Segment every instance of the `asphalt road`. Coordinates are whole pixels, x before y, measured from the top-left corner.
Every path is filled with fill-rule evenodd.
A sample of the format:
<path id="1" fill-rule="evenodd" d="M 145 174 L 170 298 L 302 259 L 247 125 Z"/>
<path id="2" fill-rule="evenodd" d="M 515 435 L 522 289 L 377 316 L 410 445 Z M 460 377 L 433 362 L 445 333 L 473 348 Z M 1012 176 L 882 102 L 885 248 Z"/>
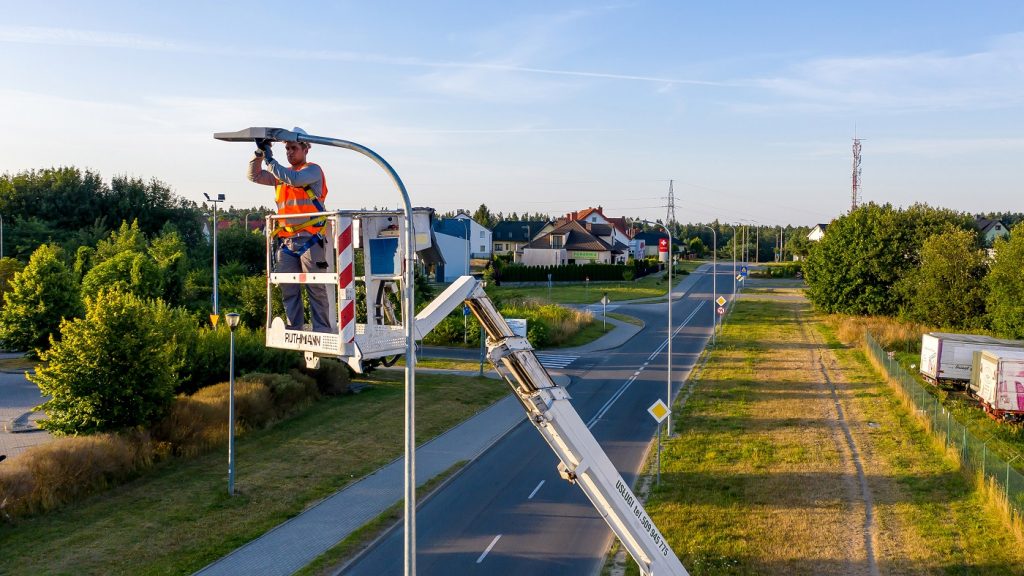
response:
<path id="1" fill-rule="evenodd" d="M 525 421 L 460 473 L 445 488 L 422 503 L 417 512 L 417 572 L 422 575 L 540 575 L 593 574 L 600 568 L 613 535 L 579 488 L 559 479 L 556 469 L 557 459 L 536 430 Z M 665 304 L 623 305 L 618 310 L 644 319 L 647 327 L 620 348 L 582 357 L 563 371 L 572 377 L 571 393 L 575 407 L 627 482 L 634 482 L 646 447 L 657 427 L 646 409 L 666 392 L 667 361 Z M 712 275 L 703 273 L 686 296 L 673 303 L 674 336 L 672 378 L 676 390 L 710 337 Z M 341 573 L 353 575 L 399 575 L 403 573 L 402 529 L 399 525 Z M 732 291 L 731 270 L 720 269 L 718 285 L 721 291 Z"/>

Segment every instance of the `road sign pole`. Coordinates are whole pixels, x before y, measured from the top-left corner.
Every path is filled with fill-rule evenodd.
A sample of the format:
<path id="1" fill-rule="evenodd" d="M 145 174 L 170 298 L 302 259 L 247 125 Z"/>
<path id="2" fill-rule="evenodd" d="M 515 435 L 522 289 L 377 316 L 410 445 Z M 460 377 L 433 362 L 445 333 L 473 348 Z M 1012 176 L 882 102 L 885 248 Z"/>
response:
<path id="1" fill-rule="evenodd" d="M 660 423 L 658 425 L 658 444 L 657 467 L 657 485 L 660 486 L 661 470 L 661 458 L 662 452 L 661 433 L 662 427 Z"/>

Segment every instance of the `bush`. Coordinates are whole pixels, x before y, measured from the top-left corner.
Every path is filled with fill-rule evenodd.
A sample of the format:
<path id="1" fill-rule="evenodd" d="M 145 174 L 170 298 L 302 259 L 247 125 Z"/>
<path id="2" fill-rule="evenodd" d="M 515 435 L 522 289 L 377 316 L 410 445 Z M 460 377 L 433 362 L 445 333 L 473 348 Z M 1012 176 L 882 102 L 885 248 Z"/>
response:
<path id="1" fill-rule="evenodd" d="M 230 330 L 222 323 L 217 328 L 208 327 L 199 329 L 195 339 L 194 348 L 188 351 L 189 360 L 181 375 L 178 386 L 178 392 L 192 393 L 202 388 L 225 380 L 228 376 L 230 353 Z M 291 370 L 300 366 L 302 362 L 302 355 L 295 351 L 266 347 L 264 329 L 253 330 L 241 325 L 235 331 L 235 357 L 237 374 L 252 372 L 287 373 Z"/>
<path id="2" fill-rule="evenodd" d="M 5 304 L 0 314 L 0 340 L 8 349 L 27 350 L 34 355 L 48 347 L 52 336 L 58 334 L 63 318 L 76 318 L 82 314 L 83 308 L 78 285 L 74 275 L 64 263 L 62 250 L 56 245 L 44 244 L 33 253 L 27 266 L 12 278 L 9 289 L 4 295 Z"/>
<path id="3" fill-rule="evenodd" d="M 175 398 L 165 417 L 153 426 L 150 433 L 134 430 L 123 433 L 103 433 L 86 436 L 67 436 L 29 449 L 0 466 L 0 517 L 9 520 L 54 509 L 90 494 L 121 483 L 144 471 L 160 459 L 171 455 L 190 457 L 221 447 L 226 443 L 229 383 L 221 383 L 206 388 L 191 396 L 181 395 Z M 256 374 L 236 379 L 236 433 L 242 434 L 249 430 L 265 427 L 307 405 L 318 397 L 318 382 L 310 377 L 294 372 L 290 374 Z"/>
<path id="4" fill-rule="evenodd" d="M 145 433 L 134 432 L 129 434 L 101 434 L 85 437 L 68 437 L 30 448 L 0 467 L 0 516 L 7 519 L 48 511 L 104 488 L 121 483 L 151 465 L 155 457 L 153 444 Z"/>
<path id="5" fill-rule="evenodd" d="M 61 326 L 62 340 L 52 342 L 52 347 L 40 356 L 44 363 L 28 379 L 38 385 L 42 394 L 53 397 L 41 406 L 48 417 L 40 422 L 41 427 L 58 435 L 112 431 L 134 426 L 151 424 L 163 415 L 172 401 L 182 357 L 174 334 L 160 321 L 162 304 L 144 301 L 133 294 L 109 291 L 87 301 L 86 317 L 63 322 Z"/>

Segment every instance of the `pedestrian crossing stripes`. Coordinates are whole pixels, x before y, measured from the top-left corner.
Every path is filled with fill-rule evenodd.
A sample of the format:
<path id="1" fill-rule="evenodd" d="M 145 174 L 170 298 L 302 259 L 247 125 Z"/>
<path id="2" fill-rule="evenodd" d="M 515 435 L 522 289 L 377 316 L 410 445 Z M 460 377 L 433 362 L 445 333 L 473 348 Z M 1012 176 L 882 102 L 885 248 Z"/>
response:
<path id="1" fill-rule="evenodd" d="M 545 368 L 555 368 L 560 369 L 565 368 L 579 358 L 579 355 L 555 354 L 551 353 L 538 352 L 534 354 Z"/>

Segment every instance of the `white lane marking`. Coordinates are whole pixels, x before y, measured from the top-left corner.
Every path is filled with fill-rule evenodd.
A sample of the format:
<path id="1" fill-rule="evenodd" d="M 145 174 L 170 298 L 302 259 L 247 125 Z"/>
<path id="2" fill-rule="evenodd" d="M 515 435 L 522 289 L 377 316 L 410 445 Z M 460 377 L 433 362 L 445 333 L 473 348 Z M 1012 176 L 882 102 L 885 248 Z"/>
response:
<path id="1" fill-rule="evenodd" d="M 634 376 L 639 376 L 640 372 L 641 371 L 636 371 L 633 376 L 636 377 Z"/>
<path id="2" fill-rule="evenodd" d="M 579 355 L 566 355 L 538 352 L 536 352 L 535 355 L 542 365 L 546 368 L 564 368 L 571 364 L 579 358 Z"/>
<path id="3" fill-rule="evenodd" d="M 476 561 L 477 564 L 480 564 L 502 536 L 501 533 L 495 537 L 480 556 Z"/>
<path id="4" fill-rule="evenodd" d="M 539 484 L 536 487 L 530 494 L 528 497 L 528 500 L 532 499 L 540 489 L 543 485 L 545 482 L 545 480 L 541 480 Z"/>
<path id="5" fill-rule="evenodd" d="M 635 380 L 640 372 L 637 372 L 618 389 L 587 424 L 588 429 L 593 427 L 597 422 L 625 392 L 628 388 Z M 695 316 L 700 309 L 703 302 L 700 302 L 691 313 L 673 332 L 673 337 Z M 668 340 L 667 338 L 655 352 L 654 355 L 659 353 L 667 346 Z"/>

